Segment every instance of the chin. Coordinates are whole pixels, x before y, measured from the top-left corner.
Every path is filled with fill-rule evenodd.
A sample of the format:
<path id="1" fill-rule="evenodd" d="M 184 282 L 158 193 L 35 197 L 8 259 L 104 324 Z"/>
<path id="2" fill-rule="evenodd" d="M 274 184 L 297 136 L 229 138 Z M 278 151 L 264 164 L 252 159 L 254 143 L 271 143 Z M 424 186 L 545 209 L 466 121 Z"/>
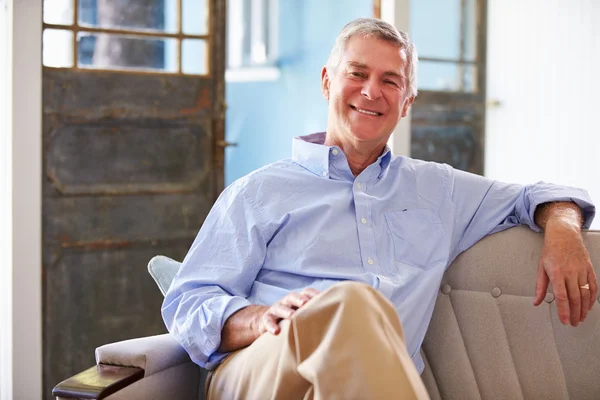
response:
<path id="1" fill-rule="evenodd" d="M 361 141 L 370 142 L 379 141 L 383 141 L 387 140 L 386 136 L 390 136 L 384 134 L 381 129 L 375 129 L 367 127 L 365 128 L 359 128 L 349 129 L 352 136 Z"/>

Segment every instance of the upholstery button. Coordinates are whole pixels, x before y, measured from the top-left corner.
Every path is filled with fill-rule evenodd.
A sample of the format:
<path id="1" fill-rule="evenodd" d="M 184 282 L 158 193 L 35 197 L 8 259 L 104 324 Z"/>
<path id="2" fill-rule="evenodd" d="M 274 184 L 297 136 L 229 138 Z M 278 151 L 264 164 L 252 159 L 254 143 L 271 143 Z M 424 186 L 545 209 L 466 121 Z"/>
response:
<path id="1" fill-rule="evenodd" d="M 447 284 L 443 284 L 441 288 L 441 292 L 444 294 L 449 294 L 451 290 L 451 287 Z"/>
<path id="2" fill-rule="evenodd" d="M 549 303 L 553 302 L 555 298 L 553 293 L 548 292 L 545 297 L 544 300 L 545 302 Z"/>
<path id="3" fill-rule="evenodd" d="M 496 287 L 494 287 L 491 292 L 491 295 L 495 298 L 497 298 L 501 296 L 502 292 L 500 288 Z"/>

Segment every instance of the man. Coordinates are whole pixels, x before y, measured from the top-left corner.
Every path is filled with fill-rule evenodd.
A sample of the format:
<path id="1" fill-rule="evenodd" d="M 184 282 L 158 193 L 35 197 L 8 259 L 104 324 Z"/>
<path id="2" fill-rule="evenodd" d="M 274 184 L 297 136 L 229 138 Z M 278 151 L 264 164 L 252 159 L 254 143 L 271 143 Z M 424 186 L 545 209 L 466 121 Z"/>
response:
<path id="1" fill-rule="evenodd" d="M 579 230 L 590 225 L 595 209 L 585 191 L 541 183 L 527 186 L 501 183 L 438 164 L 392 156 L 386 144 L 396 124 L 406 115 L 416 95 L 416 51 L 406 35 L 380 20 L 360 19 L 349 23 L 342 31 L 322 73 L 322 93 L 329 103 L 327 131 L 294 139 L 293 158 L 266 166 L 233 183 L 220 196 L 202 227 L 164 301 L 163 316 L 168 329 L 198 364 L 212 370 L 208 389 L 209 399 L 331 399 L 428 398 L 418 374 L 424 369 L 419 350 L 428 326 L 444 271 L 456 257 L 486 235 L 521 224 L 545 231 L 545 245 L 539 267 L 534 304 L 540 305 L 551 282 L 561 321 L 576 326 L 585 319 L 597 294 L 596 278 Z"/>

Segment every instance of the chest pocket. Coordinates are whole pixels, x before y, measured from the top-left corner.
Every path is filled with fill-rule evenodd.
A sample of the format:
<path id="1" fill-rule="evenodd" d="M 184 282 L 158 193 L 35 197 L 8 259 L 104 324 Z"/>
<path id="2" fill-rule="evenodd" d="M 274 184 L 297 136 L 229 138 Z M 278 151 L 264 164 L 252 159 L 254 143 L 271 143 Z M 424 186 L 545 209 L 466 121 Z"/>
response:
<path id="1" fill-rule="evenodd" d="M 413 210 L 385 212 L 385 216 L 386 222 L 393 240 L 395 259 L 400 262 L 425 270 L 429 269 L 446 261 L 447 255 L 445 249 L 445 235 L 441 221 L 438 215 L 435 211 L 426 209 L 413 209 Z"/>

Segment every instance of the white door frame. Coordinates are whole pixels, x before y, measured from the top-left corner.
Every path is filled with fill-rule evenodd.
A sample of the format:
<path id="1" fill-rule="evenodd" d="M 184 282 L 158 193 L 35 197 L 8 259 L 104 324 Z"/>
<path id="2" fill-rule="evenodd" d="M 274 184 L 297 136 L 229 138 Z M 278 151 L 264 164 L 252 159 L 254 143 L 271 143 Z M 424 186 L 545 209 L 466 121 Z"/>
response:
<path id="1" fill-rule="evenodd" d="M 381 0 L 381 19 L 393 25 L 398 29 L 408 33 L 410 32 L 410 0 Z M 401 119 L 399 123 L 396 127 L 388 143 L 394 154 L 401 155 L 410 156 L 410 148 L 411 134 L 410 132 L 411 118 L 410 112 L 405 118 Z"/>
<path id="2" fill-rule="evenodd" d="M 1 41 L 0 50 L 3 64 L 0 68 L 1 96 L 0 104 L 4 110 L 0 115 L 0 127 L 1 143 L 7 146 L 0 151 L 1 190 L 0 211 L 2 218 L 1 236 L 2 264 L 0 268 L 0 319 L 0 400 L 42 398 L 42 295 L 41 234 L 42 116 L 42 0 L 0 0 Z"/>

